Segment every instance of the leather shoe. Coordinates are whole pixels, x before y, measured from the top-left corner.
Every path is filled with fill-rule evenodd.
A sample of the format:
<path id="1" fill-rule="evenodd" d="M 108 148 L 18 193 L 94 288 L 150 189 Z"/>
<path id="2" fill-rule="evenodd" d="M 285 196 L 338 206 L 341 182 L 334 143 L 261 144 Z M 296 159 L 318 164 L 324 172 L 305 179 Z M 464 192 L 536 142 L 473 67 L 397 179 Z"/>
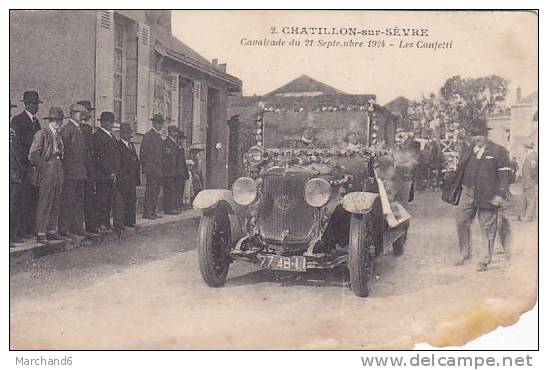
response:
<path id="1" fill-rule="evenodd" d="M 141 218 L 146 219 L 153 220 L 157 218 L 153 216 L 155 215 L 143 215 L 143 217 Z"/>
<path id="2" fill-rule="evenodd" d="M 159 219 L 164 217 L 159 214 L 155 214 L 153 216 L 155 219 Z"/>
<path id="3" fill-rule="evenodd" d="M 480 262 L 482 263 L 479 263 L 477 268 L 476 271 L 481 272 L 487 271 L 488 269 L 487 265 L 488 264 Z"/>
<path id="4" fill-rule="evenodd" d="M 68 232 L 60 232 L 59 234 L 65 238 L 66 239 L 73 239 L 77 237 L 75 234 Z"/>
<path id="5" fill-rule="evenodd" d="M 46 235 L 40 234 L 38 234 L 36 238 L 36 241 L 39 243 L 44 244 L 48 244 L 49 242 L 46 237 Z"/>
<path id="6" fill-rule="evenodd" d="M 54 233 L 47 233 L 46 235 L 46 239 L 49 240 L 65 240 L 65 238 L 60 235 L 56 232 Z"/>
<path id="7" fill-rule="evenodd" d="M 173 210 L 168 211 L 164 212 L 169 215 L 178 215 L 180 212 Z"/>
<path id="8" fill-rule="evenodd" d="M 24 240 L 20 237 L 16 235 L 14 235 L 14 236 L 10 238 L 10 244 L 17 243 L 22 243 Z"/>

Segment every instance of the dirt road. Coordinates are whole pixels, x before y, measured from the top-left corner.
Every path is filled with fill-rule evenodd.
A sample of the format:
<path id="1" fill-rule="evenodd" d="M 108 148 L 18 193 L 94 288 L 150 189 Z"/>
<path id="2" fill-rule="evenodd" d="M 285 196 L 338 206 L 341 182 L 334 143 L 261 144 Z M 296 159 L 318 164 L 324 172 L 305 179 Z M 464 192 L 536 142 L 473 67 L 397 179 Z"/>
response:
<path id="1" fill-rule="evenodd" d="M 349 288 L 348 278 L 344 272 L 296 274 L 257 270 L 254 266 L 237 262 L 232 265 L 226 287 L 211 289 L 203 283 L 199 272 L 195 247 L 196 229 L 186 226 L 107 246 L 76 249 L 12 268 L 10 274 L 10 329 L 11 349 L 197 349 L 260 348 L 264 349 L 411 348 L 417 342 L 427 342 L 436 346 L 459 345 L 499 326 L 512 323 L 535 303 L 537 282 L 537 224 L 513 223 L 515 240 L 512 264 L 508 264 L 502 254 L 497 254 L 488 272 L 475 272 L 476 262 L 460 267 L 453 266 L 457 248 L 453 208 L 440 202 L 438 194 L 424 193 L 409 207 L 413 217 L 406 253 L 400 257 L 385 255 L 378 260 L 377 273 L 370 285 L 371 296 L 365 299 L 355 297 Z M 483 246 L 476 224 L 474 231 L 475 253 Z"/>

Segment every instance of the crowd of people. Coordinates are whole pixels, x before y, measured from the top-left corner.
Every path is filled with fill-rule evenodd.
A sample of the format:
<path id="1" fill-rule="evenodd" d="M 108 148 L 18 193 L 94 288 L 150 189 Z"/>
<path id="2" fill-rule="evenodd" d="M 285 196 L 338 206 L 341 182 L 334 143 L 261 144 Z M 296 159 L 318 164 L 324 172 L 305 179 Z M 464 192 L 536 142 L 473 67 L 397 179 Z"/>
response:
<path id="1" fill-rule="evenodd" d="M 138 154 L 132 141 L 133 130 L 130 124 L 117 121 L 113 112 L 105 111 L 100 113 L 97 126 L 91 122 L 93 108 L 90 101 L 79 101 L 71 105 L 68 118 L 60 107 L 50 107 L 47 117 L 42 118 L 48 122 L 41 125 L 37 116 L 41 102 L 37 91 L 26 91 L 23 95 L 24 110 L 11 119 L 12 109 L 18 106 L 10 103 L 10 245 L 35 237 L 37 242 L 47 244 L 52 241 L 95 236 L 113 231 L 120 232 L 127 228 L 136 228 L 137 188 L 140 184 L 141 172 L 145 174 L 146 182 L 143 219 L 161 219 L 158 204 L 160 190 L 163 195 L 163 213 L 170 215 L 176 215 L 189 205 L 194 195 L 201 190 L 203 182 L 198 159 L 199 147 L 191 147 L 188 161 L 183 147 L 184 133 L 176 126 L 168 124 L 166 136 L 162 132 L 167 120 L 158 113 L 151 118 L 152 128 L 145 134 Z"/>

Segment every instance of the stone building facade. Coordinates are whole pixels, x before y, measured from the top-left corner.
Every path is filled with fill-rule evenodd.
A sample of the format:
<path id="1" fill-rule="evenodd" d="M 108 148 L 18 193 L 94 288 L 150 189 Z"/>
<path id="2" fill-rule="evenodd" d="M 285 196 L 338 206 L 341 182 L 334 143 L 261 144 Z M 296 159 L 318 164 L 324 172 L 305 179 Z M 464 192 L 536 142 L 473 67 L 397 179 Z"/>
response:
<path id="1" fill-rule="evenodd" d="M 159 112 L 185 132 L 187 147 L 193 144 L 203 146 L 203 167 L 207 187 L 228 187 L 228 127 L 226 123 L 227 94 L 241 92 L 241 80 L 226 73 L 226 65 L 207 60 L 171 34 L 171 12 L 167 10 L 85 10 L 21 11 L 10 11 L 10 98 L 16 102 L 25 90 L 37 90 L 43 102 L 43 112 L 50 106 L 61 106 L 66 112 L 72 102 L 89 99 L 95 107 L 97 116 L 103 111 L 113 111 L 119 121 L 132 124 L 136 132 L 135 141 L 138 146 L 144 133 L 151 128 L 150 117 Z"/>

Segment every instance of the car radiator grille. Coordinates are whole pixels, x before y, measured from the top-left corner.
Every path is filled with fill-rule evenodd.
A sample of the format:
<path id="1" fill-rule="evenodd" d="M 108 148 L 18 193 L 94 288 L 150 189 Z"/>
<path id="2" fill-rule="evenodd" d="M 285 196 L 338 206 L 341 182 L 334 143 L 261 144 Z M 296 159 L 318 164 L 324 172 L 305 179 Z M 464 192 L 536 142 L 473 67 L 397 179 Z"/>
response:
<path id="1" fill-rule="evenodd" d="M 315 210 L 306 203 L 304 199 L 304 186 L 309 177 L 298 175 L 286 175 L 282 176 L 268 175 L 264 177 L 263 194 L 263 205 L 259 222 L 261 236 L 265 239 L 274 242 L 281 242 L 286 234 L 285 242 L 306 242 L 310 240 L 312 231 L 314 226 Z"/>

